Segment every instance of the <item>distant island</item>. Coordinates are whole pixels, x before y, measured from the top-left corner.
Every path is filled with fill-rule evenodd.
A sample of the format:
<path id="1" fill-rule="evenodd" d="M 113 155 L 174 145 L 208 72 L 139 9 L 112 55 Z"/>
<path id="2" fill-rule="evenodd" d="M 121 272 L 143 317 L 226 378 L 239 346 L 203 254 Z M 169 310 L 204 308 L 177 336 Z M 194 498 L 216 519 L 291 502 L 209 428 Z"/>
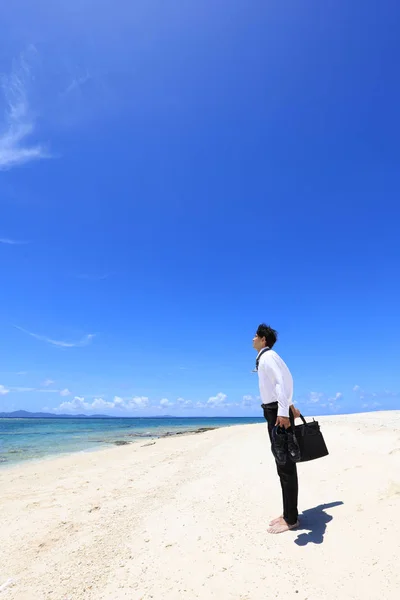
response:
<path id="1" fill-rule="evenodd" d="M 92 415 L 79 414 L 75 415 L 62 414 L 58 414 L 39 412 L 35 413 L 23 410 L 8 412 L 4 412 L 0 413 L 0 418 L 26 418 L 37 419 L 41 418 L 74 419 L 94 419 L 92 418 L 101 419 L 133 418 L 136 417 L 121 417 L 98 414 Z M 152 418 L 156 419 L 161 418 L 177 418 L 171 415 L 157 415 L 159 416 L 145 417 L 140 418 Z"/>

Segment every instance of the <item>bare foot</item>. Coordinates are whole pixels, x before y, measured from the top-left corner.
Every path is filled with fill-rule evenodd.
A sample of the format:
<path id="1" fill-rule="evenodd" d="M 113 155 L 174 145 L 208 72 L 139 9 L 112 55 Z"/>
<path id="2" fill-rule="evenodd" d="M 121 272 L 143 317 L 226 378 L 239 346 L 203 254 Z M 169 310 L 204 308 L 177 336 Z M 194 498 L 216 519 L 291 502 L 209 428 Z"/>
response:
<path id="1" fill-rule="evenodd" d="M 273 534 L 277 534 L 285 532 L 295 528 L 299 526 L 298 520 L 295 524 L 291 525 L 285 522 L 282 518 L 279 522 L 272 526 L 268 529 L 268 533 Z"/>
<path id="2" fill-rule="evenodd" d="M 270 521 L 269 525 L 272 526 L 282 521 L 283 521 L 283 515 L 281 515 L 281 516 Z"/>

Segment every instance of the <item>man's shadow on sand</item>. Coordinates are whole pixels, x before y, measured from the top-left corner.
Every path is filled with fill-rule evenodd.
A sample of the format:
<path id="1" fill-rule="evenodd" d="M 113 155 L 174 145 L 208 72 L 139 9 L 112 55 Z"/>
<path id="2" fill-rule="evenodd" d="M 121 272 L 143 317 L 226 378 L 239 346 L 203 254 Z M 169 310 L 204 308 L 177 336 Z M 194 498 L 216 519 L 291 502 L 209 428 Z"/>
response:
<path id="1" fill-rule="evenodd" d="M 309 543 L 320 544 L 323 542 L 327 525 L 333 518 L 332 516 L 325 513 L 324 510 L 343 505 L 342 501 L 334 502 L 320 505 L 311 509 L 303 511 L 300 522 L 299 530 L 308 530 L 308 533 L 302 533 L 296 538 L 295 543 L 300 546 L 304 546 Z"/>

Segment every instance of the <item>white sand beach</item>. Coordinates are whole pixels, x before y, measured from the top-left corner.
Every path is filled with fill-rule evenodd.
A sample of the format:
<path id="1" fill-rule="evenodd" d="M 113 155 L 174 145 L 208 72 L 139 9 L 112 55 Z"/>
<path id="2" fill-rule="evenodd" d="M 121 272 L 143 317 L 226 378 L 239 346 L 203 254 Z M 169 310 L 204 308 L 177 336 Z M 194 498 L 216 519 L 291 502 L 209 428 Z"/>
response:
<path id="1" fill-rule="evenodd" d="M 151 445 L 142 442 L 128 446 L 50 459 L 0 470 L 0 600 L 142 600 L 203 599 L 267 600 L 277 598 L 304 600 L 389 600 L 398 598 L 400 587 L 400 411 L 320 418 L 322 428 L 331 456 L 299 466 L 301 528 L 275 536 L 267 533 L 269 519 L 281 514 L 281 492 L 264 424 L 234 426 L 194 435 L 162 439 Z"/>

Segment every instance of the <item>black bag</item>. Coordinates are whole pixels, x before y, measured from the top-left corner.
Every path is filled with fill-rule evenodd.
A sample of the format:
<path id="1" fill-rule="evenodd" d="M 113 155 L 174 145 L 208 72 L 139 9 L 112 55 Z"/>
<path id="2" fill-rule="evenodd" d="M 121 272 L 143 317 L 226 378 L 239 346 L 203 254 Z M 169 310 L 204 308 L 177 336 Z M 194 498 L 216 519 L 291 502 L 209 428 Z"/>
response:
<path id="1" fill-rule="evenodd" d="M 313 422 L 307 423 L 302 415 L 300 415 L 300 419 L 304 422 L 300 425 L 295 426 L 295 435 L 300 448 L 301 458 L 299 462 L 305 462 L 326 456 L 329 454 L 322 434 L 318 422 L 313 419 Z"/>

